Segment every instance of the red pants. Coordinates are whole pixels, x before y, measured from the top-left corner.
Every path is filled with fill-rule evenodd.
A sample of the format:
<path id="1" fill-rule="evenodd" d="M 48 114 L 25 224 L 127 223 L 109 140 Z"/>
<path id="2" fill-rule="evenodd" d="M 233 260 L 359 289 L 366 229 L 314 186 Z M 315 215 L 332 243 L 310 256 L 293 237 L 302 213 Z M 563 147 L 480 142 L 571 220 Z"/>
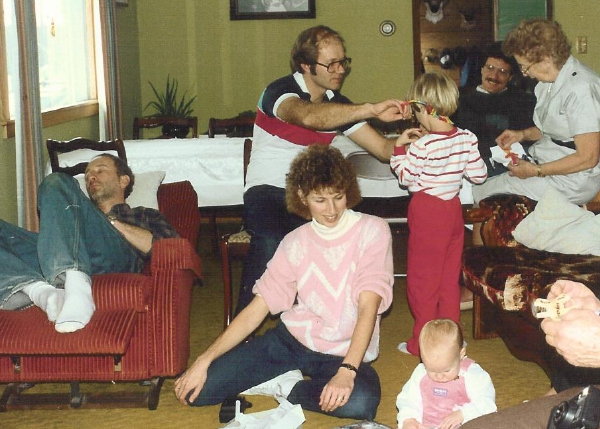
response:
<path id="1" fill-rule="evenodd" d="M 461 205 L 458 196 L 448 201 L 432 196 L 424 192 L 419 192 L 412 195 L 408 211 L 409 236 L 408 241 L 407 272 L 407 293 L 409 306 L 415 321 L 411 337 L 408 341 L 408 350 L 411 354 L 419 355 L 418 338 L 423 325 L 432 319 L 447 318 L 459 322 L 460 314 L 460 297 L 459 280 L 464 240 L 464 224 Z"/>

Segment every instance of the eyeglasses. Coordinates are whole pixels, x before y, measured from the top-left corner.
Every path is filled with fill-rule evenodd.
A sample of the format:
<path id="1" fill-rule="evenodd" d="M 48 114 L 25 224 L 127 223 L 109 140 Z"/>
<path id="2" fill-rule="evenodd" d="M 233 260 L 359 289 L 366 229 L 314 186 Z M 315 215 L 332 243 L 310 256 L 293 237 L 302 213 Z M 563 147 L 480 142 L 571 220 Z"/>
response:
<path id="1" fill-rule="evenodd" d="M 335 70 L 339 70 L 339 67 L 342 67 L 344 71 L 348 70 L 349 67 L 351 63 L 352 59 L 348 57 L 346 57 L 342 59 L 337 61 L 332 61 L 332 62 L 328 64 L 324 64 L 319 62 L 315 62 L 315 64 L 325 67 L 328 73 L 333 73 L 337 71 Z"/>
<path id="2" fill-rule="evenodd" d="M 535 63 L 531 63 L 527 66 L 523 66 L 525 65 L 519 64 L 519 66 L 520 70 L 523 75 L 526 75 L 530 69 Z"/>
<path id="3" fill-rule="evenodd" d="M 495 71 L 504 76 L 509 76 L 511 73 L 511 71 L 507 69 L 499 67 L 497 67 L 491 64 L 485 64 L 482 68 L 490 72 L 495 72 Z"/>

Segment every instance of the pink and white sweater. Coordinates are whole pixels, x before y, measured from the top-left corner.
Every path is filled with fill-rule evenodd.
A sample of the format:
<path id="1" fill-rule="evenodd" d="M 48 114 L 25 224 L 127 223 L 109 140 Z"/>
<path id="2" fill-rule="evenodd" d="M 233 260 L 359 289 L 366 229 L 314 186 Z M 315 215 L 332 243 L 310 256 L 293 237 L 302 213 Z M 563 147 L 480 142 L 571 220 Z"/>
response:
<path id="1" fill-rule="evenodd" d="M 463 176 L 475 184 L 483 183 L 487 177 L 487 168 L 478 150 L 478 141 L 473 132 L 454 127 L 450 132 L 433 132 L 425 135 L 409 146 L 396 147 L 389 163 L 398 177 L 400 185 L 406 186 L 411 193 L 424 191 L 430 195 L 446 200 L 454 198 L 459 192 Z"/>
<path id="2" fill-rule="evenodd" d="M 317 352 L 339 356 L 346 356 L 358 316 L 358 299 L 361 292 L 368 291 L 378 293 L 382 298 L 374 331 L 363 361 L 370 362 L 377 357 L 379 349 L 379 331 L 380 315 L 392 304 L 393 266 L 390 229 L 387 223 L 380 218 L 360 213 L 360 219 L 347 231 L 340 236 L 328 239 L 317 233 L 312 224 L 308 223 L 292 231 L 283 239 L 261 278 L 256 282 L 253 291 L 264 299 L 273 315 L 282 312 L 281 319 L 290 333 L 307 348 Z"/>

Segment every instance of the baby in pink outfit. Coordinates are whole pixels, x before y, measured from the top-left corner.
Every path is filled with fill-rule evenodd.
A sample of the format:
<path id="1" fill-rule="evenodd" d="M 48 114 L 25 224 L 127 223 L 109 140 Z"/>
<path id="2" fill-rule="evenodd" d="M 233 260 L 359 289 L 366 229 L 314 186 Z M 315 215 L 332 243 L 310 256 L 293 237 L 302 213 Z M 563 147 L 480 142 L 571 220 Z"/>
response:
<path id="1" fill-rule="evenodd" d="M 422 363 L 417 366 L 397 398 L 396 405 L 398 409 L 397 420 L 399 429 L 453 429 L 474 418 L 496 411 L 495 398 L 495 391 L 489 374 L 472 360 L 466 357 L 466 350 L 461 329 L 456 322 L 449 319 L 434 319 L 425 324 L 419 336 L 419 344 Z"/>

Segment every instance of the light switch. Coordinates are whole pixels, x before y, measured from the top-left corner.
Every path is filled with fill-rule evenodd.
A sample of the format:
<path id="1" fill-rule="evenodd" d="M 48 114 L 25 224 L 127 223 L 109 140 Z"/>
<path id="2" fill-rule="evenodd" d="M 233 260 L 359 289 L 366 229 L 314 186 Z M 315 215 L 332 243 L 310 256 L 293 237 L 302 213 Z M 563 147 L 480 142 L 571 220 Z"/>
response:
<path id="1" fill-rule="evenodd" d="M 587 53 L 588 43 L 588 41 L 587 36 L 578 36 L 576 40 L 576 47 L 577 53 L 583 54 Z"/>

